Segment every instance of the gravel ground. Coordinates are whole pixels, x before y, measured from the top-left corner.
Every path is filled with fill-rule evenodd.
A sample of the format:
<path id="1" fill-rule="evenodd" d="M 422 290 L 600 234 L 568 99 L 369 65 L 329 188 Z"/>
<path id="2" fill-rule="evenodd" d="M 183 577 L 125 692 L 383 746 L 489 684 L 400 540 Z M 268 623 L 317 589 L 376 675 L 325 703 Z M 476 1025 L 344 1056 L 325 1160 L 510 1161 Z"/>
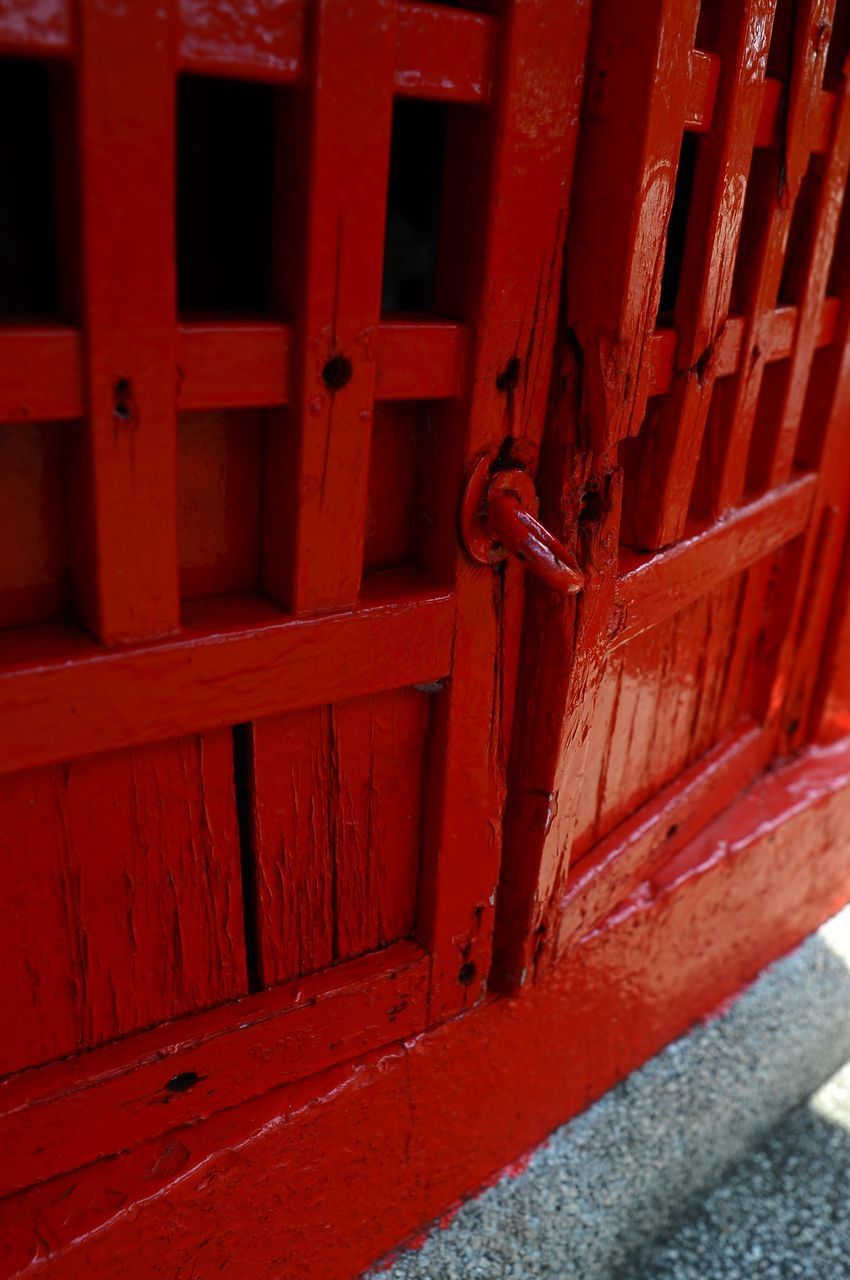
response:
<path id="1" fill-rule="evenodd" d="M 373 1273 L 382 1280 L 612 1280 L 630 1267 L 627 1280 L 653 1280 L 812 1276 L 850 1280 L 850 1245 L 846 1233 L 850 1201 L 850 1132 L 843 1127 L 850 1077 L 844 1076 L 808 1107 L 794 1113 L 758 1155 L 750 1155 L 772 1129 L 850 1059 L 850 911 L 848 907 L 791 954 L 770 967 L 728 1010 L 671 1045 L 581 1115 L 553 1134 L 518 1177 L 506 1177 L 464 1206 L 449 1227 L 432 1231 L 422 1248 L 401 1254 L 388 1269 Z M 688 1204 L 714 1186 L 743 1157 L 748 1161 L 703 1202 L 699 1213 L 636 1270 L 637 1253 L 675 1228 Z"/>
<path id="2" fill-rule="evenodd" d="M 644 1256 L 640 1265 L 628 1270 L 622 1280 L 787 1280 L 798 1277 L 810 1280 L 842 1280 L 850 1275 L 850 1067 L 849 1063 L 804 1106 L 790 1114 L 759 1149 L 737 1165 L 721 1184 L 689 1215 L 673 1235 Z"/>

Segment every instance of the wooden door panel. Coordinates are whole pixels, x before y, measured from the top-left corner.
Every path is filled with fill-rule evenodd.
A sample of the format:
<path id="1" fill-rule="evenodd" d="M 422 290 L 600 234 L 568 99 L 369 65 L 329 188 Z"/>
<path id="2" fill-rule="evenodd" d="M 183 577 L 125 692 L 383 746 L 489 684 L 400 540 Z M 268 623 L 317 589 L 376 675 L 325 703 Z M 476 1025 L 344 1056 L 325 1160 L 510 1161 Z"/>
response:
<path id="1" fill-rule="evenodd" d="M 487 988 L 500 851 L 500 826 L 523 594 L 518 564 L 493 574 L 467 562 L 455 523 L 467 469 L 480 452 L 514 448 L 532 466 L 544 424 L 589 9 L 539 0 L 489 13 L 396 0 L 290 0 L 248 20 L 226 3 L 142 0 L 127 13 L 79 0 L 58 0 L 50 30 L 0 14 L 0 50 L 52 62 L 62 89 L 52 104 L 60 230 L 55 249 L 68 303 L 45 316 L 13 317 L 0 334 L 0 428 L 17 460 L 10 503 L 24 534 L 0 571 L 0 769 L 7 831 L 19 834 L 6 868 L 19 887 L 9 972 L 22 972 L 13 999 L 32 1003 L 32 969 L 56 1008 L 49 1034 L 25 1011 L 0 1092 L 0 1127 L 14 1156 L 4 1186 L 48 1177 L 409 1035 L 476 1002 Z M 397 220 L 426 209 L 427 264 L 391 281 L 404 240 Z M 65 886 L 57 870 L 78 859 L 90 942 L 58 912 Z M 53 886 L 42 912 L 59 943 L 21 936 L 36 905 L 38 867 Z M 57 834 L 53 809 L 70 786 L 74 821 Z M 23 841 L 39 843 L 29 879 Z M 88 1127 L 92 1107 L 113 1123 Z"/>
<path id="2" fill-rule="evenodd" d="M 737 574 L 689 606 L 643 631 L 613 651 L 606 662 L 590 732 L 585 772 L 578 810 L 573 860 L 577 859 L 685 769 L 709 751 L 733 724 L 748 714 L 739 697 L 740 671 L 735 672 L 737 651 L 744 639 L 738 627 L 743 593 L 743 577 Z"/>
<path id="3" fill-rule="evenodd" d="M 738 768 L 739 787 L 791 742 L 800 743 L 827 617 L 825 602 L 836 581 L 850 481 L 839 418 L 846 411 L 847 279 L 833 266 L 845 235 L 850 118 L 843 66 L 848 50 L 846 17 L 828 0 L 793 6 L 760 1 L 687 7 L 662 1 L 629 17 L 614 3 L 595 7 L 568 248 L 562 324 L 567 337 L 544 442 L 543 515 L 584 561 L 587 587 L 576 603 L 559 608 L 536 587 L 529 590 L 524 637 L 526 660 L 506 825 L 506 853 L 497 941 L 497 981 L 512 989 L 553 961 L 583 915 L 579 896 L 622 859 L 622 886 L 638 883 L 640 860 L 667 856 L 692 824 L 694 803 L 707 821 L 715 812 L 711 791 L 697 804 L 699 770 Z M 628 40 L 622 22 L 636 24 Z"/>
<path id="4" fill-rule="evenodd" d="M 240 872 L 230 733 L 220 732 L 131 749 L 0 778 L 4 919 L 3 939 L 5 1024 L 3 1071 L 9 1071 L 94 1046 L 164 1020 L 244 994 L 247 988 Z"/>

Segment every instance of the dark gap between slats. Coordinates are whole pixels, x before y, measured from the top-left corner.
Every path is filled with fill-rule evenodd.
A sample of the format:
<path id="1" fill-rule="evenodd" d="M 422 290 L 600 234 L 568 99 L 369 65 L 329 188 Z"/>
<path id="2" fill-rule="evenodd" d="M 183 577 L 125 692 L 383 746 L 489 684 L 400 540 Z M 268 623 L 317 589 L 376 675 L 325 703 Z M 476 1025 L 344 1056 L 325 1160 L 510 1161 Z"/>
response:
<path id="1" fill-rule="evenodd" d="M 393 115 L 384 253 L 382 309 L 389 312 L 408 311 L 430 311 L 434 309 L 446 139 L 446 108 L 444 104 L 399 98 L 395 104 Z"/>
<path id="2" fill-rule="evenodd" d="M 683 137 L 678 166 L 674 196 L 667 233 L 660 299 L 658 313 L 658 324 L 671 324 L 677 298 L 685 249 L 698 148 L 698 135 L 686 131 Z"/>
<path id="3" fill-rule="evenodd" d="M 239 840 L 244 922 L 244 939 L 248 992 L 257 992 L 264 989 L 260 971 L 258 938 L 255 854 L 251 816 L 252 774 L 250 724 L 241 724 L 233 727 L 233 776 Z"/>
<path id="4" fill-rule="evenodd" d="M 178 306 L 181 313 L 243 314 L 268 313 L 271 306 L 273 208 L 275 162 L 275 91 L 274 86 L 196 76 L 181 76 L 178 83 L 177 139 L 177 234 Z"/>
<path id="5" fill-rule="evenodd" d="M 55 208 L 54 151 L 50 75 L 47 66 L 24 59 L 0 58 L 0 317 L 56 317 L 60 310 L 60 299 Z"/>

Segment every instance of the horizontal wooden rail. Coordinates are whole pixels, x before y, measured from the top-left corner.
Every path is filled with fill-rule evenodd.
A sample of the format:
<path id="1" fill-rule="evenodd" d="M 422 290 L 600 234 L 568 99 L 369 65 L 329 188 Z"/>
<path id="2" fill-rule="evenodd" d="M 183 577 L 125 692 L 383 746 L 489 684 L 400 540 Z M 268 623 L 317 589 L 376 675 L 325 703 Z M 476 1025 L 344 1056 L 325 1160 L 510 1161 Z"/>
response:
<path id="1" fill-rule="evenodd" d="M 621 553 L 621 576 L 618 584 L 612 649 L 621 645 L 702 597 L 731 576 L 742 572 L 806 530 L 816 487 L 816 476 L 808 473 L 730 513 L 726 518 L 693 531 L 682 541 L 661 552 L 643 555 L 624 549 Z"/>
<path id="2" fill-rule="evenodd" d="M 50 627 L 7 632 L 0 640 L 0 769 L 6 772 L 112 750 L 131 744 L 169 739 L 314 705 L 440 680 L 450 672 L 454 601 L 451 594 L 423 587 L 406 589 L 395 577 L 388 595 L 376 594 L 359 608 L 330 615 L 293 618 L 280 614 L 268 601 L 230 598 L 195 605 L 188 625 L 173 639 L 106 651 L 77 631 Z"/>
<path id="3" fill-rule="evenodd" d="M 316 1071 L 360 1055 L 384 1043 L 411 1035 L 424 1024 L 429 959 L 417 944 L 403 941 L 388 949 L 280 987 L 192 1015 L 66 1060 L 19 1073 L 0 1085 L 0 1144 L 6 1157 L 0 1170 L 0 1197 L 232 1107 L 300 1077 L 306 1054 Z"/>
<path id="4" fill-rule="evenodd" d="M 284 84 L 300 79 L 304 64 L 305 0 L 285 0 L 269 6 L 246 6 L 214 0 L 192 0 L 179 5 L 178 65 L 183 71 Z M 397 55 L 394 82 L 397 93 L 438 100 L 460 102 L 486 102 L 490 97 L 496 21 L 487 15 L 435 5 L 402 2 L 398 4 Z M 72 56 L 75 51 L 71 0 L 42 0 L 38 5 L 12 4 L 0 9 L 0 52 L 41 56 Z"/>
<path id="5" fill-rule="evenodd" d="M 272 321 L 182 323 L 178 330 L 177 409 L 276 407 L 288 403 L 289 327 Z M 0 422 L 73 420 L 83 416 L 82 339 L 77 329 L 35 326 L 4 330 L 0 344 Z M 465 363 L 466 331 L 462 325 L 436 320 L 396 319 L 381 325 L 378 332 L 376 394 L 379 399 L 441 399 L 460 394 Z"/>
<path id="6" fill-rule="evenodd" d="M 766 363 L 788 358 L 792 352 L 798 316 L 796 306 L 783 306 L 776 309 L 762 320 L 759 335 L 759 345 L 763 359 Z M 658 328 L 651 338 L 649 389 L 650 397 L 665 394 L 671 390 L 676 374 L 676 359 L 678 335 L 674 328 Z M 715 376 L 719 378 L 729 376 L 737 370 L 744 327 L 743 317 L 730 315 L 724 324 L 717 344 Z M 839 298 L 829 297 L 823 300 L 815 347 L 820 348 L 829 346 L 834 338 L 839 306 Z"/>

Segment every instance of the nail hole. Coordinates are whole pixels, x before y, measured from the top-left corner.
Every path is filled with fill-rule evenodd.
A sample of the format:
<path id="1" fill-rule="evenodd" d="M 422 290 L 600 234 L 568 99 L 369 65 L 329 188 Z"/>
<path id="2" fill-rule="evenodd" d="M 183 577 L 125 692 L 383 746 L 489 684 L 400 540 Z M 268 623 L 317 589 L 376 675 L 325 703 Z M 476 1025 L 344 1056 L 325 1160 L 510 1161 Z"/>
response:
<path id="1" fill-rule="evenodd" d="M 344 354 L 339 354 L 330 358 L 326 363 L 322 371 L 322 378 L 327 390 L 336 391 L 345 387 L 352 377 L 352 363 Z"/>
<path id="2" fill-rule="evenodd" d="M 176 1093 L 186 1092 L 195 1085 L 203 1078 L 193 1071 L 186 1071 L 176 1075 L 167 1082 L 165 1087 L 168 1091 Z"/>
<path id="3" fill-rule="evenodd" d="M 678 833 L 679 827 L 677 823 L 673 823 L 668 829 L 666 834 L 666 838 L 670 839 Z"/>
<path id="4" fill-rule="evenodd" d="M 499 391 L 506 392 L 514 389 L 518 384 L 520 375 L 521 363 L 517 356 L 513 356 L 507 363 L 504 369 L 496 378 L 496 386 Z"/>
<path id="5" fill-rule="evenodd" d="M 123 422 L 130 422 L 133 417 L 133 393 L 132 386 L 129 380 L 125 378 L 121 378 L 116 381 L 113 390 L 113 412 L 116 419 Z"/>
<path id="6" fill-rule="evenodd" d="M 473 982 L 476 975 L 476 968 L 475 964 L 471 962 L 467 962 L 460 969 L 458 975 L 458 980 L 463 986 L 468 986 Z"/>

